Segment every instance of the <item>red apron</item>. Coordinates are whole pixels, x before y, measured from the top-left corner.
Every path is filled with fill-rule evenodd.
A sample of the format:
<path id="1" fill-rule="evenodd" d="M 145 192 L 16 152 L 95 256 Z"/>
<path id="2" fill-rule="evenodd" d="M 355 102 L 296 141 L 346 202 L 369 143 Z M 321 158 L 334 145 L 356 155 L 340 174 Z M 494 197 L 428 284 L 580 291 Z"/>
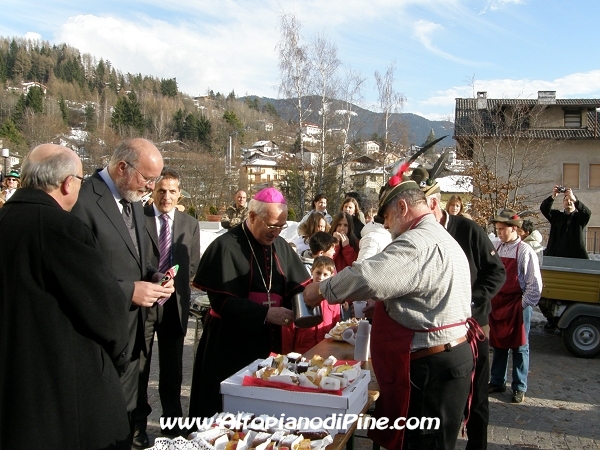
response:
<path id="1" fill-rule="evenodd" d="M 416 331 L 403 326 L 389 316 L 382 301 L 378 301 L 375 305 L 372 323 L 370 351 L 372 365 L 380 390 L 380 395 L 375 405 L 374 418 L 387 417 L 391 422 L 387 425 L 392 425 L 395 419 L 401 417 L 407 418 L 410 399 L 410 357 L 412 340 Z M 404 429 L 395 430 L 387 429 L 371 429 L 367 432 L 369 438 L 383 447 L 389 449 L 402 449 Z M 466 324 L 462 322 L 426 330 L 419 330 L 419 332 L 435 331 Z M 479 332 L 477 339 L 482 339 L 483 333 L 475 322 L 474 323 Z M 470 340 L 472 348 L 476 339 Z"/>
<path id="2" fill-rule="evenodd" d="M 520 347 L 526 343 L 526 338 L 525 329 L 523 321 L 522 293 L 518 278 L 518 260 L 517 262 L 518 251 L 521 241 L 517 246 L 514 258 L 508 257 L 501 257 L 506 273 L 506 280 L 503 286 L 497 294 L 491 299 L 491 313 L 489 314 L 490 336 L 490 345 L 495 348 L 502 349 L 511 349 Z"/>

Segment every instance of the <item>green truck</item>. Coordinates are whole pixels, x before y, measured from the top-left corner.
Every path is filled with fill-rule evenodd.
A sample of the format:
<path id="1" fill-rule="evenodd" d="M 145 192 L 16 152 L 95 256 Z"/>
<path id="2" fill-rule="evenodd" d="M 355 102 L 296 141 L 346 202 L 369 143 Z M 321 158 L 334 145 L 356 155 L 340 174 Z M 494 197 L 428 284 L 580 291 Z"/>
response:
<path id="1" fill-rule="evenodd" d="M 546 316 L 551 318 L 561 331 L 564 344 L 569 351 L 577 357 L 592 358 L 600 354 L 600 261 L 579 259 L 544 256 L 541 271 L 543 283 L 542 296 L 540 300 L 540 307 Z"/>

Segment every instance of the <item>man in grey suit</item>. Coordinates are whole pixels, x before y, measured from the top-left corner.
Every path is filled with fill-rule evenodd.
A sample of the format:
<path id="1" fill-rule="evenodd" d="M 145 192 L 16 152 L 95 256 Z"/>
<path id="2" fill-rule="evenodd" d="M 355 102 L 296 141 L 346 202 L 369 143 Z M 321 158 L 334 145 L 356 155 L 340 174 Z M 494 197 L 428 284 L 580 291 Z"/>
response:
<path id="1" fill-rule="evenodd" d="M 128 347 L 129 359 L 136 362 L 129 365 L 127 370 L 121 377 L 121 383 L 127 405 L 130 427 L 133 433 L 139 373 L 138 359 L 141 351 L 145 351 L 143 325 L 145 317 L 145 307 L 151 307 L 159 298 L 168 297 L 174 292 L 173 281 L 164 286 L 152 283 L 152 279 L 157 270 L 149 264 L 149 257 L 145 243 L 146 235 L 144 215 L 140 199 L 147 191 L 153 187 L 160 175 L 163 165 L 162 155 L 152 143 L 145 139 L 137 138 L 122 142 L 115 150 L 106 168 L 96 171 L 82 187 L 78 200 L 72 212 L 80 218 L 94 233 L 100 250 L 124 292 L 128 303 L 123 306 L 123 313 L 128 315 L 129 338 Z"/>
<path id="2" fill-rule="evenodd" d="M 161 180 L 157 183 L 152 196 L 153 202 L 144 208 L 147 232 L 150 238 L 147 242 L 152 261 L 161 272 L 165 272 L 174 265 L 180 265 L 175 280 L 175 293 L 165 302 L 161 301 L 149 308 L 145 326 L 145 337 L 147 348 L 147 357 L 140 357 L 140 374 L 134 445 L 141 447 L 149 445 L 146 432 L 147 418 L 151 411 L 147 394 L 152 349 L 155 332 L 158 338 L 159 372 L 159 392 L 163 417 L 183 417 L 180 396 L 182 377 L 182 361 L 185 335 L 187 330 L 191 294 L 190 279 L 196 272 L 200 258 L 200 239 L 199 222 L 194 218 L 177 210 L 176 206 L 181 192 L 181 181 L 178 173 L 174 169 L 166 168 L 161 172 Z M 164 429 L 162 434 L 173 435 L 180 435 L 181 429 Z"/>

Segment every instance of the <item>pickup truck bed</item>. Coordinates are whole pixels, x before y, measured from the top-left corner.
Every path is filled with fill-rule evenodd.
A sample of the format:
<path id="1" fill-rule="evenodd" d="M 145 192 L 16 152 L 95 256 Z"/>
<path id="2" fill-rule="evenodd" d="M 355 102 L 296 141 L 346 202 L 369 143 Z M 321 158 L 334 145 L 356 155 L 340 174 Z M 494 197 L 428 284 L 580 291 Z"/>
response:
<path id="1" fill-rule="evenodd" d="M 589 303 L 600 303 L 600 261 L 568 258 L 552 257 L 545 256 L 542 262 L 541 271 L 543 283 L 542 297 L 560 300 L 565 300 Z"/>
<path id="2" fill-rule="evenodd" d="M 540 307 L 546 316 L 555 323 L 562 333 L 563 341 L 570 352 L 579 357 L 591 358 L 600 354 L 600 261 L 544 256 L 541 268 L 543 286 Z"/>

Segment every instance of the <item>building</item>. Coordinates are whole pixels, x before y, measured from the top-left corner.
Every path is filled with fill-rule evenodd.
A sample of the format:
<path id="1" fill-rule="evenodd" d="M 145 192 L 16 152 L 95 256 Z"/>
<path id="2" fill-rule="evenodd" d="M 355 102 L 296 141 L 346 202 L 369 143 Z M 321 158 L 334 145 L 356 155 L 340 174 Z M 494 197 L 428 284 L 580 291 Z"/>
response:
<path id="1" fill-rule="evenodd" d="M 368 155 L 379 152 L 380 148 L 380 146 L 377 142 L 373 141 L 366 141 L 361 143 L 361 148 L 364 153 Z"/>
<path id="2" fill-rule="evenodd" d="M 562 185 L 573 189 L 576 196 L 591 209 L 593 214 L 588 226 L 588 237 L 593 234 L 600 236 L 600 158 L 599 99 L 557 99 L 555 91 L 539 91 L 536 99 L 489 99 L 486 92 L 478 92 L 476 98 L 457 98 L 455 114 L 455 139 L 459 156 L 473 161 L 475 167 L 488 166 L 492 172 L 507 177 L 510 173 L 511 183 L 526 200 L 530 209 L 538 211 L 541 200 L 551 194 L 554 185 Z M 562 202 L 555 202 L 555 207 L 562 208 Z"/>

